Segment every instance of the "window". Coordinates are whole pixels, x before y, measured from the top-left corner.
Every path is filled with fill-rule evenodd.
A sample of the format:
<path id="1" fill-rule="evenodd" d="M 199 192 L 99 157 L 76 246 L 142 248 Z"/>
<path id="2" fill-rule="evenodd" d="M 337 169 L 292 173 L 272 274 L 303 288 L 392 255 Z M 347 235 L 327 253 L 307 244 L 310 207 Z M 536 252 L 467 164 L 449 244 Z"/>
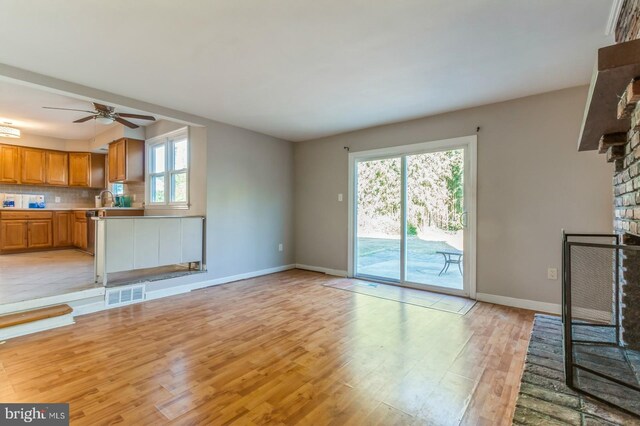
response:
<path id="1" fill-rule="evenodd" d="M 112 186 L 111 192 L 112 192 L 114 196 L 119 196 L 124 195 L 124 184 L 122 183 L 113 183 Z"/>
<path id="2" fill-rule="evenodd" d="M 147 140 L 147 189 L 146 193 L 147 205 L 151 207 L 155 206 L 179 208 L 188 208 L 189 154 L 189 147 L 188 130 L 185 128 L 171 133 Z"/>

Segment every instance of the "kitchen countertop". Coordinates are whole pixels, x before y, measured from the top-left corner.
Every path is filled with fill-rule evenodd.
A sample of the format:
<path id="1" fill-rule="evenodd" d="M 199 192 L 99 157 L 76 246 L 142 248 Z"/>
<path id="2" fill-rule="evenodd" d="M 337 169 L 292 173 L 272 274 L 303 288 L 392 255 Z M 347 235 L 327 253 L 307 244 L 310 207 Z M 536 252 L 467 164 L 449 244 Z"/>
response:
<path id="1" fill-rule="evenodd" d="M 97 221 L 109 220 L 134 219 L 136 220 L 141 219 L 179 219 L 196 218 L 205 219 L 205 216 L 195 215 L 186 216 L 164 215 L 146 215 L 144 216 L 122 216 L 100 217 L 93 217 L 90 219 Z"/>
<path id="2" fill-rule="evenodd" d="M 99 208 L 95 207 L 68 208 L 52 208 L 46 207 L 48 208 L 0 208 L 0 211 L 32 211 L 36 212 L 41 211 L 83 211 L 106 210 L 144 210 L 144 207 L 103 207 Z"/>

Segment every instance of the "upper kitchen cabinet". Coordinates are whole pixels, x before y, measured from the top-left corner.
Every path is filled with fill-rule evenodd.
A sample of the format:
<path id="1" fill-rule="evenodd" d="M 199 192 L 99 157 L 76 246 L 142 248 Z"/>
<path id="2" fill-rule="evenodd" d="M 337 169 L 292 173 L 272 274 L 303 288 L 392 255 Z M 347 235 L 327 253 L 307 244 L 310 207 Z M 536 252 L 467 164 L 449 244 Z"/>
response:
<path id="1" fill-rule="evenodd" d="M 106 187 L 105 177 L 106 157 L 104 154 L 85 153 L 69 153 L 69 186 L 84 187 L 88 187 L 101 189 Z"/>
<path id="2" fill-rule="evenodd" d="M 21 148 L 21 159 L 20 163 L 21 173 L 21 183 L 26 184 L 32 184 L 37 185 L 46 183 L 46 151 L 40 149 L 26 148 Z"/>
<path id="3" fill-rule="evenodd" d="M 15 184 L 20 182 L 20 158 L 19 147 L 10 145 L 0 145 L 0 183 L 6 183 Z"/>
<path id="4" fill-rule="evenodd" d="M 69 171 L 68 160 L 68 153 L 56 151 L 46 151 L 46 184 L 53 185 L 68 186 L 68 175 Z"/>
<path id="5" fill-rule="evenodd" d="M 135 139 L 123 138 L 109 144 L 108 158 L 109 164 L 109 182 L 144 182 L 144 141 Z"/>

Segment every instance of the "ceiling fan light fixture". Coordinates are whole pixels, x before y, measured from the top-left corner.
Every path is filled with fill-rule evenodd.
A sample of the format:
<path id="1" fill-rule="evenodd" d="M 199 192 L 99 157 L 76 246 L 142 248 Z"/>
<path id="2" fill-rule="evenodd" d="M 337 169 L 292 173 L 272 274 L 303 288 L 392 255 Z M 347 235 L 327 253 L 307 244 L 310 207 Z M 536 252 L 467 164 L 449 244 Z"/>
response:
<path id="1" fill-rule="evenodd" d="M 20 138 L 21 136 L 21 132 L 19 129 L 3 125 L 0 125 L 0 137 L 11 138 Z"/>
<path id="2" fill-rule="evenodd" d="M 100 124 L 107 125 L 112 124 L 114 121 L 114 119 L 109 117 L 98 116 L 97 118 L 96 116 L 96 121 Z"/>

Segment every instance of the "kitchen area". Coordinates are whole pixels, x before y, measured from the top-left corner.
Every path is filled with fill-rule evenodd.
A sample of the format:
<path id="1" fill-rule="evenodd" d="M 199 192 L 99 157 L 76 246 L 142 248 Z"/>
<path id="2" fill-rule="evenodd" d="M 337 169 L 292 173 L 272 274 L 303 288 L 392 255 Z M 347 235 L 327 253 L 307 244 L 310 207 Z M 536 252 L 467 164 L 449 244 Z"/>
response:
<path id="1" fill-rule="evenodd" d="M 93 103 L 93 111 L 90 103 L 47 93 L 34 93 L 32 88 L 15 87 L 0 81 L 0 305 L 94 290 L 104 293 L 105 287 L 122 285 L 201 271 L 203 218 L 194 214 L 189 201 L 188 133 L 183 126 L 139 113 L 118 113 L 114 107 Z M 195 249 L 181 251 L 178 255 L 166 256 L 173 246 L 180 248 L 184 234 L 196 239 Z M 108 229 L 115 229 L 124 224 L 129 231 L 116 239 Z M 161 252 L 159 239 L 168 234 L 174 239 Z M 152 156 L 147 160 L 146 140 L 151 138 Z M 75 111 L 74 121 L 64 114 L 66 110 Z M 146 128 L 150 123 L 155 125 L 148 139 Z M 179 129 L 166 133 L 174 136 L 171 140 L 164 135 L 164 129 Z M 48 104 L 63 105 L 59 108 L 41 107 Z M 153 262 L 149 258 L 149 252 L 157 253 Z M 124 247 L 113 251 L 113 246 L 124 243 Z M 35 128 L 38 133 L 29 133 L 29 127 Z M 169 160 L 180 165 L 172 168 Z M 120 219 L 114 224 L 109 223 L 111 219 Z M 175 228 L 172 235 L 165 231 Z"/>

